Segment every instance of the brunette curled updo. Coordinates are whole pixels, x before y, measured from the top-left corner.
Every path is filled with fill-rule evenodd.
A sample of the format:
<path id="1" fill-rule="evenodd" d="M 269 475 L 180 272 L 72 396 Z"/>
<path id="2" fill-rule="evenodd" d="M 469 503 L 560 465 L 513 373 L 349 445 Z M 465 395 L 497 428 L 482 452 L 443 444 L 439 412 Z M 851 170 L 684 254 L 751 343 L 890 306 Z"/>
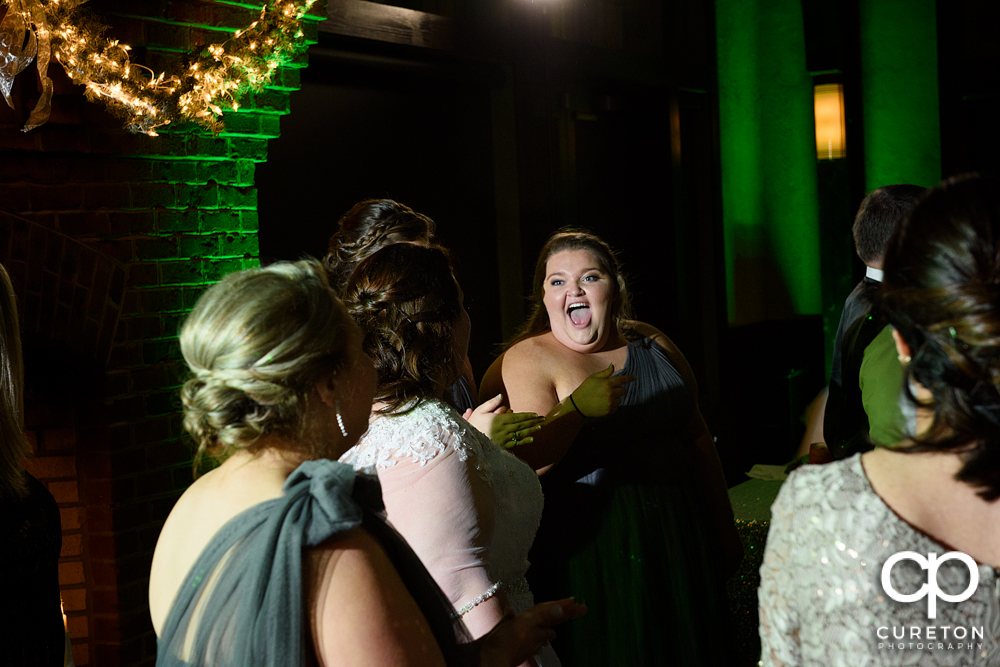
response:
<path id="1" fill-rule="evenodd" d="M 398 414 L 414 407 L 433 394 L 436 388 L 450 384 L 461 372 L 464 358 L 457 358 L 454 351 L 454 325 L 460 314 L 459 292 L 446 251 L 436 246 L 427 247 L 404 243 L 386 247 L 359 263 L 350 277 L 344 293 L 344 301 L 349 312 L 364 334 L 363 349 L 373 360 L 378 376 L 378 386 L 375 401 L 387 404 L 380 412 L 386 414 Z"/>
<path id="2" fill-rule="evenodd" d="M 357 203 L 339 219 L 337 232 L 330 238 L 327 253 L 323 261 L 332 287 L 337 294 L 342 294 L 351 273 L 357 264 L 381 249 L 397 243 L 412 243 L 420 245 L 430 245 L 435 233 L 435 223 L 428 217 L 413 210 L 409 207 L 389 199 L 372 199 Z"/>
<path id="3" fill-rule="evenodd" d="M 886 316 L 910 347 L 911 358 L 905 375 L 930 390 L 935 418 L 928 432 L 914 439 L 907 452 L 946 451 L 961 453 L 964 464 L 956 478 L 979 489 L 979 495 L 988 501 L 1000 498 L 1000 184 L 995 179 L 968 175 L 947 180 L 927 193 L 894 233 L 886 254 L 885 275 L 880 301 Z M 907 387 L 909 399 L 918 402 Z"/>
<path id="4" fill-rule="evenodd" d="M 182 353 L 193 375 L 183 386 L 184 426 L 197 442 L 196 466 L 204 452 L 220 460 L 240 448 L 256 452 L 259 437 L 271 434 L 302 436 L 309 394 L 320 378 L 339 369 L 344 358 L 346 313 L 329 288 L 323 268 L 315 259 L 292 263 L 286 262 L 230 274 L 203 294 L 183 326 L 180 339 Z M 321 458 L 326 448 L 325 444 L 299 441 L 308 458 Z"/>

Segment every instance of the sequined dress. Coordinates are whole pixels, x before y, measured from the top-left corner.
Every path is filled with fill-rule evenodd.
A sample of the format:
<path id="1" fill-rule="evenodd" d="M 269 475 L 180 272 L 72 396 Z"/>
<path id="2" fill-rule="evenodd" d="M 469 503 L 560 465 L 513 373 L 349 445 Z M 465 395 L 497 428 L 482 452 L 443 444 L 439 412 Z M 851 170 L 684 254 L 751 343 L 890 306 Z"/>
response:
<path id="1" fill-rule="evenodd" d="M 695 471 L 692 443 L 681 437 L 692 417 L 694 405 L 689 389 L 663 349 L 647 337 L 629 344 L 626 364 L 616 374 L 635 375 L 614 415 L 587 421 L 564 458 L 541 479 L 547 505 L 530 559 L 529 582 L 538 596 L 546 600 L 574 595 L 588 604 L 588 613 L 570 625 L 556 628 L 558 639 L 553 645 L 566 666 L 624 665 L 697 667 L 707 665 L 731 667 L 731 650 L 733 645 L 724 582 L 719 573 L 717 540 L 708 511 L 709 497 Z"/>
<path id="2" fill-rule="evenodd" d="M 467 423 L 455 410 L 441 400 L 429 399 L 403 415 L 374 417 L 365 436 L 340 459 L 360 470 L 375 469 L 382 486 L 388 520 L 409 543 L 460 613 L 475 638 L 491 630 L 496 620 L 476 608 L 502 588 L 515 612 L 520 613 L 535 603 L 525 578 L 529 565 L 527 556 L 539 523 L 543 502 L 541 488 L 535 471 Z M 536 659 L 540 667 L 560 664 L 549 646 Z"/>
<path id="3" fill-rule="evenodd" d="M 958 603 L 936 600 L 936 618 L 929 621 L 927 597 L 909 603 L 893 600 L 882 586 L 882 567 L 896 552 L 911 551 L 926 559 L 931 552 L 940 557 L 950 550 L 903 521 L 876 495 L 865 474 L 859 455 L 832 464 L 804 466 L 788 477 L 772 507 L 772 518 L 761 573 L 759 597 L 763 665 L 834 667 L 922 665 L 927 667 L 1000 665 L 1000 582 L 991 566 L 978 565 L 979 582 L 969 599 Z M 900 593 L 913 593 L 929 582 L 928 573 L 914 560 L 904 560 L 891 567 L 891 588 Z M 970 583 L 970 569 L 959 560 L 941 562 L 937 575 L 938 586 L 948 595 L 962 594 Z M 973 629 L 982 631 L 982 637 L 973 638 Z"/>

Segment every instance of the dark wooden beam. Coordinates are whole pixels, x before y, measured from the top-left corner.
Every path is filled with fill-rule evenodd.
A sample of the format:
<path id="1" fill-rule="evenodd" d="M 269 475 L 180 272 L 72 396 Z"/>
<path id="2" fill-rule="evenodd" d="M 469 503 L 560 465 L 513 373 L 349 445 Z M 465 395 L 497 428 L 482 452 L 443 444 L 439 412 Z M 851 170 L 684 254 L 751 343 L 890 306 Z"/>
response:
<path id="1" fill-rule="evenodd" d="M 335 35 L 443 51 L 454 50 L 456 41 L 453 20 L 446 17 L 408 9 L 359 0 L 330 0 L 328 7 L 329 20 L 319 23 L 319 31 Z"/>

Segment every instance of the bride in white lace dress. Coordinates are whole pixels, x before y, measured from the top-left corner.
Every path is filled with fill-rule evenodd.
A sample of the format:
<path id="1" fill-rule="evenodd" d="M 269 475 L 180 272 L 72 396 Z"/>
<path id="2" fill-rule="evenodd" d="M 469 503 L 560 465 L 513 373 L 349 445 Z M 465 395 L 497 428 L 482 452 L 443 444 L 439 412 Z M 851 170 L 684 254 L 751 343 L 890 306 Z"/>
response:
<path id="1" fill-rule="evenodd" d="M 894 233 L 886 255 L 879 304 L 890 324 L 909 387 L 908 395 L 918 406 L 916 432 L 909 441 L 829 464 L 802 467 L 787 478 L 773 507 L 759 590 L 763 666 L 886 667 L 902 665 L 995 667 L 1000 664 L 1000 381 L 1000 181 L 965 176 L 945 182 L 928 192 Z"/>
<path id="2" fill-rule="evenodd" d="M 495 444 L 442 400 L 444 390 L 463 369 L 471 326 L 446 254 L 440 249 L 401 243 L 384 248 L 357 266 L 343 295 L 349 311 L 365 333 L 364 348 L 373 359 L 380 379 L 368 433 L 340 459 L 359 469 L 375 468 L 381 483 L 388 518 L 416 552 L 464 620 L 474 638 L 484 635 L 510 611 L 516 613 L 534 604 L 524 576 L 529 566 L 527 556 L 540 520 L 543 500 L 540 484 L 533 469 Z M 488 404 L 469 417 L 488 433 L 492 404 Z M 540 667 L 560 664 L 549 646 L 534 659 Z"/>

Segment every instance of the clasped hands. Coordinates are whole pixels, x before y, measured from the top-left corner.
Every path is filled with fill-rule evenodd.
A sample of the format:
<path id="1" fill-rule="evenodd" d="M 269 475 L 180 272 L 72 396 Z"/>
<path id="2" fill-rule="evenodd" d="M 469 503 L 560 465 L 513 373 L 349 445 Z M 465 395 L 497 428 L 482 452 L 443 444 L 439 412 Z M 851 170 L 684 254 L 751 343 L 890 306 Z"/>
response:
<path id="1" fill-rule="evenodd" d="M 518 445 L 529 444 L 533 441 L 532 434 L 541 429 L 545 418 L 532 412 L 515 413 L 502 404 L 504 395 L 500 394 L 488 400 L 473 410 L 468 408 L 462 417 L 483 433 L 488 434 L 491 440 L 499 446 L 508 449 Z"/>
<path id="2" fill-rule="evenodd" d="M 532 412 L 514 412 L 502 404 L 504 395 L 499 394 L 476 408 L 467 410 L 462 416 L 479 430 L 489 435 L 491 440 L 499 446 L 509 449 L 515 446 L 529 444 L 534 441 L 533 434 L 541 429 L 546 418 Z M 587 378 L 568 396 L 562 401 L 585 418 L 603 417 L 616 411 L 626 393 L 626 386 L 635 380 L 635 376 L 625 375 L 613 377 L 614 365 L 610 364 L 608 368 L 595 372 Z"/>

